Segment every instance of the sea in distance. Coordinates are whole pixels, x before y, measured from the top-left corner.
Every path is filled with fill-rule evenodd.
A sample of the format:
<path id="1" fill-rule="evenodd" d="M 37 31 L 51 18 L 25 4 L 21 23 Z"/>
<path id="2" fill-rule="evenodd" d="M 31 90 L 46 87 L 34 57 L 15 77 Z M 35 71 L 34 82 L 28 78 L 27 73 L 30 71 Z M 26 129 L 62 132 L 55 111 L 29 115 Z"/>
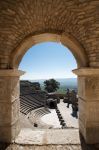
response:
<path id="1" fill-rule="evenodd" d="M 65 94 L 66 93 L 66 89 L 69 88 L 70 90 L 74 90 L 77 91 L 77 78 L 63 78 L 57 79 L 53 78 L 60 83 L 60 86 L 58 90 L 57 89 L 57 93 L 60 93 Z M 29 80 L 32 82 L 39 82 L 42 90 L 44 90 L 44 81 L 49 79 L 38 79 L 36 80 Z"/>

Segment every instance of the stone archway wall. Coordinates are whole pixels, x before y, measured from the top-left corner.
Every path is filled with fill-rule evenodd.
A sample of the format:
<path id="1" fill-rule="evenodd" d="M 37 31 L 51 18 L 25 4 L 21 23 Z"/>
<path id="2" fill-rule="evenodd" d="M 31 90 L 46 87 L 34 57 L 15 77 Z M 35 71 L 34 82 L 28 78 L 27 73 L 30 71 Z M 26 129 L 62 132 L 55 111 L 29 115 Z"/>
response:
<path id="1" fill-rule="evenodd" d="M 98 40 L 99 36 L 98 32 L 99 28 L 99 21 L 98 17 L 99 11 L 98 12 L 99 4 L 98 0 L 73 0 L 69 1 L 65 0 L 53 0 L 55 1 L 50 0 L 46 1 L 47 0 L 19 0 L 14 0 L 16 1 L 10 0 L 1 0 L 0 3 L 0 36 L 0 68 L 4 69 L 11 68 L 10 64 L 8 63 L 10 62 L 9 57 L 11 54 L 19 45 L 25 38 L 31 35 L 34 35 L 42 33 L 57 33 L 61 34 L 63 33 L 65 34 L 70 33 L 82 46 L 85 50 L 88 57 L 89 66 L 94 67 L 98 67 L 99 65 L 99 54 L 98 50 L 99 50 Z"/>
<path id="2" fill-rule="evenodd" d="M 43 34 L 32 36 L 29 37 L 24 39 L 23 41 L 14 51 L 10 57 L 10 67 L 13 68 L 18 68 L 19 64 L 22 59 L 24 55 L 28 50 L 31 47 L 36 44 L 43 42 L 50 41 L 56 42 L 60 42 L 64 45 L 69 47 L 76 60 L 78 65 L 78 67 L 87 67 L 88 65 L 88 59 L 85 51 L 81 45 L 80 45 L 76 39 L 69 34 L 66 35 L 62 34 L 63 35 L 48 33 L 43 33 Z"/>
<path id="3" fill-rule="evenodd" d="M 16 136 L 20 131 L 18 118 L 19 106 L 19 77 L 21 73 L 16 69 L 22 57 L 28 48 L 34 44 L 35 44 L 35 40 L 33 39 L 34 43 L 31 43 L 32 41 L 27 45 L 27 41 L 25 44 L 24 40 L 41 34 L 49 33 L 51 37 L 50 38 L 53 42 L 54 38 L 51 34 L 56 35 L 55 41 L 60 41 L 69 47 L 74 55 L 77 61 L 79 69 L 74 71 L 78 76 L 78 82 L 80 114 L 79 122 L 80 126 L 80 131 L 83 135 L 87 143 L 99 143 L 99 108 L 99 85 L 97 84 L 99 80 L 99 18 L 99 1 L 97 0 L 50 0 L 0 0 L 0 84 L 0 130 L 3 132 L 0 132 L 0 141 L 11 142 Z M 7 108 L 9 110 L 8 113 L 6 112 Z M 89 67 L 87 68 L 81 68 L 82 67 Z M 46 39 L 42 39 L 41 42 L 44 40 Z M 17 117 L 15 117 L 17 112 Z M 46 37 L 49 38 L 49 36 Z"/>

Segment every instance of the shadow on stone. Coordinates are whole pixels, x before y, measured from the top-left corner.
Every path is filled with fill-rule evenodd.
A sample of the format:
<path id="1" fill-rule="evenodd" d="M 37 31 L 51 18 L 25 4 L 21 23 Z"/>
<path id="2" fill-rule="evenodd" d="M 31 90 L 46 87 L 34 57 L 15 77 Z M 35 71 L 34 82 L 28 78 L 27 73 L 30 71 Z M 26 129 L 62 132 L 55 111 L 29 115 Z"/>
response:
<path id="1" fill-rule="evenodd" d="M 34 127 L 38 127 L 38 124 L 36 123 L 34 123 Z"/>
<path id="2" fill-rule="evenodd" d="M 99 147 L 95 147 L 97 146 L 93 144 L 86 144 L 86 143 L 82 135 L 80 134 L 82 133 L 79 133 L 80 135 L 81 146 L 81 150 L 99 150 Z"/>
<path id="3" fill-rule="evenodd" d="M 6 150 L 10 145 L 11 144 L 0 142 L 0 150 Z"/>

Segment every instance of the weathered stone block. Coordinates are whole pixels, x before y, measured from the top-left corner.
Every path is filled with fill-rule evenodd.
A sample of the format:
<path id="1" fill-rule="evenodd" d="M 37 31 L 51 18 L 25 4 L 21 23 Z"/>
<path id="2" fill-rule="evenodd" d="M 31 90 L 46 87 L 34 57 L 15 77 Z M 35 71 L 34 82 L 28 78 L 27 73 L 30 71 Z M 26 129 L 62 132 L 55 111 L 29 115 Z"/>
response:
<path id="1" fill-rule="evenodd" d="M 17 77 L 0 77 L 0 102 L 10 103 L 15 100 L 19 98 L 19 78 Z"/>
<path id="2" fill-rule="evenodd" d="M 87 101 L 91 101 L 95 100 L 99 101 L 99 78 L 97 77 L 79 77 L 78 86 L 78 93 L 79 97 L 85 100 L 87 99 Z"/>
<path id="3" fill-rule="evenodd" d="M 5 142 L 12 142 L 15 137 L 16 137 L 20 130 L 19 115 L 20 109 L 19 92 L 19 76 L 23 73 L 17 70 L 4 70 L 0 72 L 0 141 Z"/>
<path id="4" fill-rule="evenodd" d="M 0 142 L 5 142 L 9 143 L 12 142 L 19 133 L 20 131 L 20 123 L 18 120 L 16 123 L 11 126 L 7 125 L 8 126 L 0 126 Z"/>
<path id="5" fill-rule="evenodd" d="M 99 69 L 88 69 L 84 68 L 86 69 L 75 70 L 74 72 L 78 74 L 76 75 L 79 75 L 78 82 L 78 88 L 79 106 L 79 128 L 82 135 L 83 135 L 85 139 L 88 144 L 92 144 L 99 143 Z"/>

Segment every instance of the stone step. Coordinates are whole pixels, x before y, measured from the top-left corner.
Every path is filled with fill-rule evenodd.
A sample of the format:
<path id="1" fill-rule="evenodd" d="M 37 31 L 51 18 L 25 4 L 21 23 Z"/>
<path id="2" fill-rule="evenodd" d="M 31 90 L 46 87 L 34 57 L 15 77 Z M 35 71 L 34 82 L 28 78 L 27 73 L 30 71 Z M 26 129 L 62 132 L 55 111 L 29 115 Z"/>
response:
<path id="1" fill-rule="evenodd" d="M 34 130 L 27 128 L 23 128 L 25 129 L 22 129 L 15 141 L 15 143 L 19 144 L 23 144 L 25 145 L 29 144 L 44 145 L 54 145 L 52 144 L 59 145 L 70 144 L 74 145 L 75 144 L 79 145 L 80 144 L 80 140 L 79 133 L 78 129 L 50 129 L 52 130 L 48 129 L 42 129 Z"/>
<path id="2" fill-rule="evenodd" d="M 5 150 L 82 150 L 82 149 L 80 145 L 54 145 L 40 146 L 32 146 L 34 145 L 31 146 L 27 145 L 29 146 L 24 145 L 20 145 L 14 144 L 15 145 L 11 145 Z"/>

